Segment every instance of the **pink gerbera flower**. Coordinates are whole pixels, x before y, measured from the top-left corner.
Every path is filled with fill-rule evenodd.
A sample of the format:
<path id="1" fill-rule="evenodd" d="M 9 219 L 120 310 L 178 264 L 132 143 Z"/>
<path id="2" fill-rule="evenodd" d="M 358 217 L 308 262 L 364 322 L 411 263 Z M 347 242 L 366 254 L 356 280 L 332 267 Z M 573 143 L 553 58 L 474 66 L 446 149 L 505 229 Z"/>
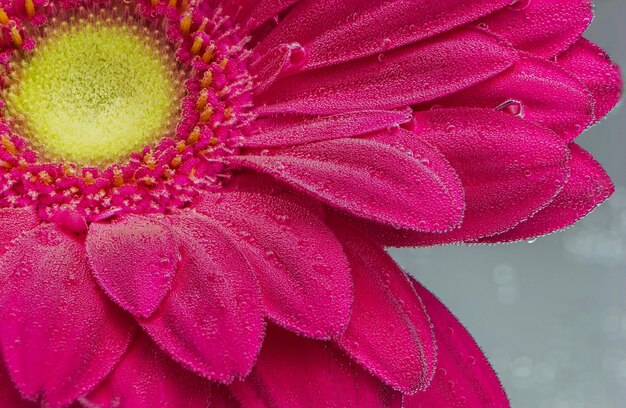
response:
<path id="1" fill-rule="evenodd" d="M 574 223 L 606 199 L 613 190 L 609 178 L 591 156 L 571 141 L 609 112 L 621 95 L 621 77 L 605 53 L 580 36 L 591 20 L 591 4 L 585 0 L 410 0 L 123 0 L 5 0 L 0 2 L 2 109 L 0 160 L 0 399 L 2 406 L 156 407 L 249 406 L 295 407 L 398 406 L 414 407 L 509 406 L 495 374 L 467 332 L 434 296 L 406 276 L 383 250 L 384 245 L 402 246 L 513 241 L 549 233 Z"/>

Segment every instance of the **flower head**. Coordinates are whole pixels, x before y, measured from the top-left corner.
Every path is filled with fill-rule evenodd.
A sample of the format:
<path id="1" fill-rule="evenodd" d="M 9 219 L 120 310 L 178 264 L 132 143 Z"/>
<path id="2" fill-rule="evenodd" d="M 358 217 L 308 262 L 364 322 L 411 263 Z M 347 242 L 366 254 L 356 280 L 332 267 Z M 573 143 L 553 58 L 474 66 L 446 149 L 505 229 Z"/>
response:
<path id="1" fill-rule="evenodd" d="M 382 247 L 516 241 L 563 229 L 587 214 L 610 195 L 613 185 L 594 159 L 572 140 L 609 112 L 622 94 L 619 70 L 598 47 L 580 37 L 592 18 L 587 0 L 378 1 L 294 0 L 130 0 L 15 0 L 0 2 L 2 121 L 0 125 L 0 326 L 0 401 L 7 406 L 207 406 L 347 406 L 508 406 L 507 399 L 487 361 L 466 331 L 436 298 L 401 272 Z"/>

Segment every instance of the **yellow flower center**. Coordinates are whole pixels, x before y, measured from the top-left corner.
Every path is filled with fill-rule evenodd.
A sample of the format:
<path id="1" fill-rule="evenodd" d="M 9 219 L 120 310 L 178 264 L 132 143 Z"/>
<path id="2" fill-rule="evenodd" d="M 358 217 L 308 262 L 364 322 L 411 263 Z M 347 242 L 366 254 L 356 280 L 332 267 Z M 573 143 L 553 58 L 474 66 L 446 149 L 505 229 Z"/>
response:
<path id="1" fill-rule="evenodd" d="M 15 67 L 5 99 L 7 116 L 21 128 L 23 134 L 38 152 L 48 159 L 70 161 L 80 165 L 105 166 L 127 157 L 132 153 L 156 142 L 173 129 L 178 113 L 181 88 L 177 75 L 176 64 L 168 48 L 145 29 L 121 21 L 90 19 L 62 24 L 44 34 L 32 54 Z"/>

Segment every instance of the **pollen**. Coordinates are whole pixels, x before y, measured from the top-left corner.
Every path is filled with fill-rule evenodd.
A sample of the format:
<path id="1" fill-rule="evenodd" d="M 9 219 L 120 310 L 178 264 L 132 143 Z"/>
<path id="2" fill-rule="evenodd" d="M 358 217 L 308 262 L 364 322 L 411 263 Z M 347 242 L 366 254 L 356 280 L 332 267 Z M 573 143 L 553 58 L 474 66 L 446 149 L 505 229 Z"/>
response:
<path id="1" fill-rule="evenodd" d="M 6 113 L 41 155 L 51 160 L 72 162 L 84 166 L 104 167 L 120 160 L 158 141 L 171 131 L 177 122 L 182 87 L 178 80 L 175 60 L 166 47 L 146 31 L 127 22 L 91 17 L 52 27 L 45 32 L 34 52 L 20 61 L 15 68 L 6 95 Z M 22 41 L 15 36 L 14 42 Z"/>

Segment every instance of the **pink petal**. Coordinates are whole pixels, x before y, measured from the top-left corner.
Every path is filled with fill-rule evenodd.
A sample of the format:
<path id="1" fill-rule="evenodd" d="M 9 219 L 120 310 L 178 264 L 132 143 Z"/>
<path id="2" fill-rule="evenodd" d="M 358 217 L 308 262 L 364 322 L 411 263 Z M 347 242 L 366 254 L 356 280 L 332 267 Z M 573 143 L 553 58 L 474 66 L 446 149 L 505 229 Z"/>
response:
<path id="1" fill-rule="evenodd" d="M 511 66 L 519 58 L 516 51 L 501 44 L 498 39 L 486 33 L 470 29 L 462 29 L 435 39 L 391 51 L 383 56 L 374 56 L 344 64 L 288 77 L 277 82 L 256 99 L 257 112 L 263 115 L 282 113 L 328 114 L 371 109 L 392 109 L 428 101 L 460 90 L 487 79 Z"/>
<path id="2" fill-rule="evenodd" d="M 406 123 L 413 117 L 405 111 L 377 111 L 368 110 L 328 116 L 303 116 L 273 117 L 257 121 L 259 126 L 258 130 L 244 140 L 244 145 L 249 148 L 274 147 L 287 146 L 340 138 L 356 136 L 382 130 Z"/>
<path id="3" fill-rule="evenodd" d="M 459 176 L 465 191 L 466 213 L 460 228 L 443 234 L 435 234 L 375 229 L 373 233 L 387 246 L 417 246 L 466 241 L 503 232 L 518 224 L 549 204 L 560 191 L 568 175 L 568 152 L 566 146 L 553 132 L 506 113 L 477 109 L 439 109 L 416 113 L 419 138 L 436 147 L 448 160 Z"/>
<path id="4" fill-rule="evenodd" d="M 355 289 L 355 302 L 349 324 L 344 334 L 337 339 L 339 345 L 350 357 L 364 366 L 371 372 L 385 382 L 403 393 L 412 393 L 426 388 L 434 375 L 436 360 L 436 346 L 428 316 L 421 301 L 414 291 L 408 278 L 383 249 L 355 231 L 340 224 L 336 229 L 349 260 L 354 279 Z"/>
<path id="5" fill-rule="evenodd" d="M 274 193 L 263 187 L 275 184 L 272 180 L 255 176 L 246 181 L 247 186 L 234 191 L 205 195 L 198 205 L 197 210 L 216 220 L 238 236 L 237 244 L 255 271 L 260 284 L 268 316 L 278 324 L 292 331 L 314 338 L 327 339 L 344 331 L 348 321 L 353 300 L 353 289 L 349 267 L 341 246 L 333 234 L 323 222 L 320 208 L 305 197 L 290 192 Z"/>
<path id="6" fill-rule="evenodd" d="M 4 408 L 35 408 L 38 406 L 34 403 L 23 399 L 13 383 L 3 363 L 0 361 L 0 406 Z"/>
<path id="7" fill-rule="evenodd" d="M 172 217 L 172 223 L 180 243 L 182 257 L 171 289 L 159 308 L 150 318 L 139 321 L 143 328 L 158 345 L 182 365 L 207 378 L 222 382 L 229 382 L 236 376 L 244 376 L 250 371 L 262 342 L 264 329 L 262 301 L 257 283 L 245 259 L 229 236 L 216 223 L 201 215 L 190 211 Z"/>
<path id="8" fill-rule="evenodd" d="M 557 64 L 531 56 L 524 56 L 514 67 L 498 76 L 466 90 L 432 102 L 432 104 L 447 107 L 476 107 L 502 110 L 510 112 L 552 130 L 569 142 L 579 135 L 593 121 L 593 98 L 579 79 L 560 68 Z"/>
<path id="9" fill-rule="evenodd" d="M 572 157 L 570 161 L 571 173 L 565 187 L 552 203 L 531 218 L 505 233 L 481 240 L 481 242 L 503 242 L 523 240 L 551 233 L 570 226 L 588 214 L 609 197 L 615 189 L 609 177 L 599 164 L 595 161 L 591 155 L 575 144 L 570 144 L 569 146 Z"/>
<path id="10" fill-rule="evenodd" d="M 424 304 L 431 318 L 438 347 L 437 371 L 431 384 L 426 391 L 419 392 L 411 396 L 405 396 L 403 407 L 410 408 L 453 407 L 496 408 L 505 408 L 510 406 L 505 393 L 496 375 L 484 355 L 471 336 L 461 324 L 435 296 L 414 280 L 414 287 Z"/>
<path id="11" fill-rule="evenodd" d="M 147 336 L 142 334 L 137 336 L 129 350 L 110 376 L 104 381 L 90 394 L 81 400 L 85 406 L 90 407 L 95 404 L 99 407 L 169 407 L 202 408 L 218 406 L 223 407 L 235 407 L 239 406 L 229 395 L 228 391 L 219 386 L 184 369 L 178 364 L 173 361 L 152 343 Z"/>
<path id="12" fill-rule="evenodd" d="M 462 215 L 462 209 L 457 208 L 445 180 L 438 179 L 425 164 L 410 156 L 384 144 L 369 140 L 355 139 L 339 139 L 272 151 L 269 155 L 232 156 L 227 160 L 233 166 L 250 168 L 270 175 L 335 207 L 364 218 L 398 227 L 420 230 L 446 230 L 458 223 Z"/>
<path id="13" fill-rule="evenodd" d="M 2 208 L 0 211 L 0 257 L 6 252 L 14 240 L 19 237 L 27 231 L 32 229 L 37 226 L 40 222 L 36 214 L 32 209 L 26 208 L 19 208 L 15 209 L 9 208 Z M 0 280 L 2 277 L 1 270 L 0 272 Z"/>
<path id="14" fill-rule="evenodd" d="M 180 256 L 177 250 L 173 233 L 157 216 L 148 216 L 128 215 L 109 223 L 93 223 L 88 233 L 86 244 L 88 257 L 96 278 L 107 294 L 123 308 L 137 317 L 147 318 L 154 313 L 171 287 L 177 263 Z"/>
<path id="15" fill-rule="evenodd" d="M 306 69 L 338 64 L 381 53 L 437 35 L 481 17 L 510 4 L 510 0 L 461 0 L 441 1 L 423 0 L 382 2 L 378 0 L 319 0 L 300 2 L 259 45 L 259 51 L 264 52 L 283 43 L 299 43 L 307 50 L 310 57 Z"/>
<path id="16" fill-rule="evenodd" d="M 318 408 L 359 407 L 401 407 L 401 395 L 379 381 L 347 358 L 330 344 L 303 338 L 275 327 L 268 327 L 268 334 L 258 361 L 250 375 L 242 382 L 236 382 L 230 387 L 245 407 L 264 407 L 285 408 L 314 406 Z"/>
<path id="17" fill-rule="evenodd" d="M 386 144 L 415 158 L 422 164 L 429 169 L 434 177 L 442 181 L 446 186 L 449 196 L 452 201 L 452 205 L 460 214 L 464 214 L 465 208 L 464 190 L 460 179 L 450 164 L 440 152 L 430 144 L 420 138 L 414 132 L 401 129 L 393 129 L 386 132 L 381 132 L 377 134 L 370 136 L 371 139 L 381 143 Z M 459 226 L 450 224 L 451 228 Z M 419 227 L 423 230 L 424 224 Z"/>
<path id="18" fill-rule="evenodd" d="M 592 6 L 590 0 L 518 0 L 510 6 L 481 20 L 481 26 L 501 36 L 511 42 L 516 48 L 534 53 L 544 57 L 552 57 L 564 51 L 577 41 L 590 24 L 593 17 Z"/>
<path id="19" fill-rule="evenodd" d="M 621 70 L 600 47 L 583 38 L 581 39 L 573 46 L 557 58 L 557 63 L 577 76 L 585 85 L 593 95 L 595 102 L 595 122 L 599 121 L 605 116 L 614 108 L 621 98 L 623 85 L 622 81 Z"/>
<path id="20" fill-rule="evenodd" d="M 40 226 L 29 232 L 16 242 L 3 259 L 2 269 L 10 274 L 8 280 L 0 291 L 0 338 L 4 358 L 12 379 L 25 397 L 35 401 L 41 395 L 48 407 L 62 407 L 88 392 L 106 375 L 125 351 L 135 327 L 131 320 L 114 306 L 99 289 L 92 277 L 86 259 L 84 244 L 77 237 L 63 232 L 59 227 L 49 224 Z"/>

